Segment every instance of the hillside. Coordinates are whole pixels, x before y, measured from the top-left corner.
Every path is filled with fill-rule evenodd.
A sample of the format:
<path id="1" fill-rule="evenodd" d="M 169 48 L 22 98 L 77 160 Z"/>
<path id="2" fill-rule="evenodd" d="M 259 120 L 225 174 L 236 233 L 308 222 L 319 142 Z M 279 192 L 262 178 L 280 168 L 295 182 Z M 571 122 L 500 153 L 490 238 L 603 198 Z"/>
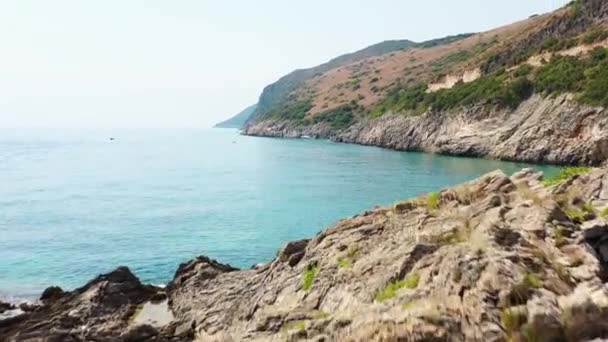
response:
<path id="1" fill-rule="evenodd" d="M 242 128 L 250 117 L 255 111 L 257 107 L 257 103 L 248 107 L 234 116 L 229 119 L 219 123 L 213 127 L 220 128 Z"/>
<path id="2" fill-rule="evenodd" d="M 442 38 L 419 44 L 408 40 L 391 40 L 372 45 L 361 50 L 334 58 L 328 62 L 312 68 L 297 70 L 283 77 L 276 82 L 266 87 L 260 97 L 258 107 L 251 119 L 262 118 L 281 107 L 285 102 L 289 102 L 292 94 L 305 85 L 306 82 L 332 70 L 336 68 L 358 62 L 369 58 L 410 48 L 416 46 L 424 46 L 429 47 L 445 43 L 459 40 L 470 36 L 469 33 L 460 35 Z"/>
<path id="3" fill-rule="evenodd" d="M 608 337 L 608 290 L 605 283 L 608 260 L 608 186 L 606 169 L 573 168 L 550 180 L 531 170 L 524 170 L 510 177 L 497 170 L 470 182 L 400 202 L 390 207 L 380 207 L 342 221 L 311 238 L 287 243 L 271 262 L 240 270 L 202 256 L 179 266 L 172 281 L 164 288 L 142 284 L 125 266 L 98 277 L 70 293 L 53 286 L 43 292 L 42 305 L 21 307 L 26 312 L 4 320 L 0 317 L 0 340 L 8 341 L 362 341 L 598 341 Z M 12 306 L 0 304 L 0 314 Z"/>
<path id="4" fill-rule="evenodd" d="M 314 75 L 290 87 L 283 87 L 282 80 L 267 87 L 259 100 L 264 103 L 246 124 L 243 134 L 284 137 L 297 137 L 303 135 L 331 138 L 338 141 L 374 145 L 399 149 L 564 164 L 600 164 L 608 158 L 608 114 L 604 108 L 608 105 L 608 57 L 608 2 L 597 0 L 577 0 L 554 12 L 537 16 L 486 32 L 420 44 L 412 43 L 404 48 L 367 57 L 333 67 L 328 66 L 318 69 Z M 274 97 L 277 88 L 288 91 L 286 95 Z M 524 125 L 530 116 L 535 117 L 535 124 Z"/>

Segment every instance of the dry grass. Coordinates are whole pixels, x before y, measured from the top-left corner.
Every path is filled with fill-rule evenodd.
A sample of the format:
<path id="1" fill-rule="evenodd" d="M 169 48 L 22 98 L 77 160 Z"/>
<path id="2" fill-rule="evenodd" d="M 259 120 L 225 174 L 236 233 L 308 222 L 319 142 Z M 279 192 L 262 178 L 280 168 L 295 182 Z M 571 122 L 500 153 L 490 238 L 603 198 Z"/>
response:
<path id="1" fill-rule="evenodd" d="M 544 200 L 541 196 L 541 195 L 536 192 L 530 188 L 529 184 L 526 182 L 518 182 L 515 184 L 519 193 L 524 199 L 532 201 L 533 204 L 537 206 L 543 206 Z"/>
<path id="2" fill-rule="evenodd" d="M 369 58 L 355 63 L 330 70 L 307 81 L 298 93 L 313 93 L 313 106 L 308 117 L 311 118 L 324 110 L 336 108 L 352 101 L 356 101 L 368 109 L 384 96 L 385 90 L 398 81 L 405 82 L 411 81 L 424 83 L 434 81 L 440 76 L 449 74 L 460 75 L 465 71 L 475 69 L 499 48 L 504 47 L 500 42 L 515 42 L 525 37 L 526 33 L 534 27 L 540 27 L 551 18 L 548 14 L 518 22 L 486 32 L 480 33 L 459 41 L 430 48 L 415 48 L 396 51 L 389 54 Z M 495 47 L 464 60 L 442 66 L 441 70 L 434 70 L 436 62 L 461 51 L 472 50 L 480 44 L 487 43 L 494 41 L 498 42 Z"/>

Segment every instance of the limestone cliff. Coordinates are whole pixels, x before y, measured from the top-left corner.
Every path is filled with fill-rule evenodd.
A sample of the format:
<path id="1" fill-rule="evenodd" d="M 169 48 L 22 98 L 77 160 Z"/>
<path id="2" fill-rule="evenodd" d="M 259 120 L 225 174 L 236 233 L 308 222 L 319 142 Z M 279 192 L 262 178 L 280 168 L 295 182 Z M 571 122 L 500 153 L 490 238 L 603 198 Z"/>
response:
<path id="1" fill-rule="evenodd" d="M 571 100 L 572 95 L 564 95 L 548 98 L 537 95 L 525 101 L 515 110 L 508 109 L 489 111 L 483 106 L 470 106 L 465 109 L 446 112 L 430 112 L 417 116 L 407 116 L 396 113 L 387 114 L 379 118 L 364 120 L 354 124 L 346 129 L 335 132 L 327 125 L 301 126 L 293 126 L 283 121 L 264 121 L 249 126 L 245 132 L 250 135 L 296 138 L 304 135 L 330 138 L 334 141 L 384 147 L 398 150 L 419 151 L 455 155 L 477 156 L 508 160 L 545 163 L 599 165 L 608 159 L 608 112 L 602 107 L 595 107 L 578 104 Z"/>

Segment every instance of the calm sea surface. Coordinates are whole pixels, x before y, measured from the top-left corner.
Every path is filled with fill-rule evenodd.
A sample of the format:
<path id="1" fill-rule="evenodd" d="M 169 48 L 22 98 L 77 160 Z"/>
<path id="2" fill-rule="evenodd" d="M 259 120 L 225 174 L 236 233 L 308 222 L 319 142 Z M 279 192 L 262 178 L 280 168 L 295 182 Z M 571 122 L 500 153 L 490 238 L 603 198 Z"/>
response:
<path id="1" fill-rule="evenodd" d="M 355 214 L 379 204 L 385 205 L 469 179 L 499 168 L 509 173 L 530 165 L 484 160 L 401 152 L 318 140 L 284 140 L 239 136 L 236 130 L 211 129 L 207 130 L 143 131 L 0 131 L 0 297 L 34 298 L 47 286 L 55 284 L 69 289 L 80 285 L 100 273 L 109 271 L 120 265 L 128 265 L 143 281 L 159 284 L 169 281 L 179 263 L 201 254 L 241 267 L 271 260 L 283 242 L 311 236 L 341 218 Z M 557 168 L 533 166 L 548 173 L 554 173 Z"/>

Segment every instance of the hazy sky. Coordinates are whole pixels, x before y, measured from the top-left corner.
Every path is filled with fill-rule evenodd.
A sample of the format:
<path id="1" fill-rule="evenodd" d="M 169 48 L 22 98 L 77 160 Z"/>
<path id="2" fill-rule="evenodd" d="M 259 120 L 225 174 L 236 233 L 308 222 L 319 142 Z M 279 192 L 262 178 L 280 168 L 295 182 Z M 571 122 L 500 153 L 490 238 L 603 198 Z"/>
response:
<path id="1" fill-rule="evenodd" d="M 423 0 L 318 0 L 296 1 L 274 0 L 52 0 L 0 0 L 0 127 L 192 127 L 207 126 L 232 115 L 256 101 L 264 86 L 294 69 L 316 65 L 345 52 L 350 52 L 387 39 L 408 39 L 419 41 L 465 32 L 479 32 L 564 5 L 568 0 Z"/>

